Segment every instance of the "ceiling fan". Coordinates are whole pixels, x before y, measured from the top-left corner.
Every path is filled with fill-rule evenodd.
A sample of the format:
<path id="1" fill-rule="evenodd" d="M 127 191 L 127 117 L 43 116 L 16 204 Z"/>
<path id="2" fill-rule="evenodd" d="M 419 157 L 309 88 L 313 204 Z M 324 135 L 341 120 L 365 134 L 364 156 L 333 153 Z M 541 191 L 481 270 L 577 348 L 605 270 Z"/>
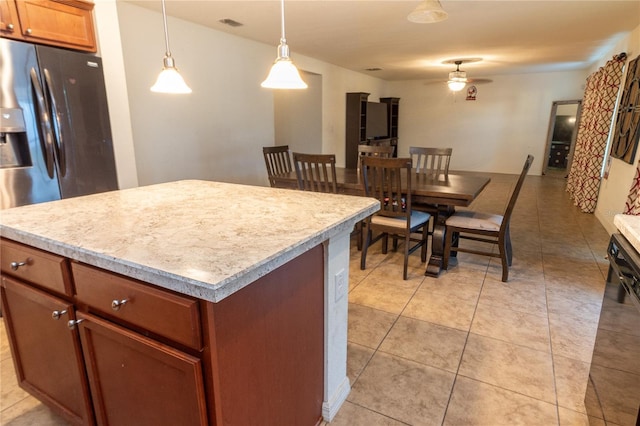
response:
<path id="1" fill-rule="evenodd" d="M 448 75 L 448 80 L 427 81 L 425 84 L 429 84 L 446 82 L 450 90 L 454 92 L 460 91 L 465 88 L 469 84 L 483 84 L 490 83 L 494 80 L 488 79 L 481 79 L 483 78 L 472 79 L 467 77 L 467 72 L 459 69 L 461 64 L 481 61 L 483 58 L 467 58 L 463 59 L 454 59 L 443 61 L 442 64 L 452 64 L 456 65 L 456 71 L 451 71 Z"/>

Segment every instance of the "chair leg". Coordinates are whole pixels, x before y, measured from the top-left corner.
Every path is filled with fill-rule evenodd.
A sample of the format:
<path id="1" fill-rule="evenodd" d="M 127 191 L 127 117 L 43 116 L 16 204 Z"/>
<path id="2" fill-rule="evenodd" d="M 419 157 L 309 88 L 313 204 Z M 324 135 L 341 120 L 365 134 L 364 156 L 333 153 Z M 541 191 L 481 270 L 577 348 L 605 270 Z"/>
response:
<path id="1" fill-rule="evenodd" d="M 363 245 L 361 253 L 361 262 L 360 269 L 365 271 L 366 265 L 366 258 L 367 252 L 371 239 L 371 234 L 370 227 L 363 222 L 362 221 L 362 226 L 361 233 L 364 237 Z"/>
<path id="2" fill-rule="evenodd" d="M 385 233 L 382 238 L 382 254 L 387 254 L 388 252 L 388 235 L 389 234 Z"/>
<path id="3" fill-rule="evenodd" d="M 507 226 L 504 237 L 505 239 L 505 245 L 507 257 L 508 265 L 511 266 L 512 264 L 512 246 L 510 238 L 510 234 L 509 227 Z"/>
<path id="4" fill-rule="evenodd" d="M 428 241 L 429 229 L 428 222 L 423 226 L 422 240 L 421 255 L 421 259 L 422 263 L 426 262 Z"/>
<path id="5" fill-rule="evenodd" d="M 407 281 L 408 275 L 408 260 L 409 256 L 410 240 L 410 233 L 405 234 L 404 255 L 404 260 L 403 279 Z"/>
<path id="6" fill-rule="evenodd" d="M 357 248 L 360 252 L 362 249 L 364 236 L 363 235 L 364 231 L 363 230 L 363 221 L 359 221 L 355 226 L 356 227 L 357 239 Z"/>
<path id="7" fill-rule="evenodd" d="M 500 238 L 498 244 L 502 267 L 502 282 L 507 282 L 508 278 L 510 262 L 508 258 L 508 245 L 507 240 L 504 236 L 501 240 Z"/>

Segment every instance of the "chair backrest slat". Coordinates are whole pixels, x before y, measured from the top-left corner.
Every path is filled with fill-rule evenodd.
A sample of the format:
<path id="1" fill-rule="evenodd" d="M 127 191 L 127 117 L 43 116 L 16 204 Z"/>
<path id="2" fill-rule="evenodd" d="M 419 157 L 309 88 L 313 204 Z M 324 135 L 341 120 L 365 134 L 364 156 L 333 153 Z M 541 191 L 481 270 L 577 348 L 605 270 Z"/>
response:
<path id="1" fill-rule="evenodd" d="M 275 186 L 275 182 L 274 177 L 281 175 L 290 173 L 293 170 L 288 145 L 281 145 L 279 146 L 275 146 L 263 147 L 263 154 L 269 180 L 271 187 Z"/>
<path id="2" fill-rule="evenodd" d="M 452 148 L 440 148 L 418 147 L 410 147 L 410 157 L 412 158 L 417 174 L 424 174 L 435 177 L 443 176 L 447 179 L 449 171 L 450 160 L 452 153 Z"/>
<path id="3" fill-rule="evenodd" d="M 298 182 L 298 188 L 307 191 L 320 192 L 337 193 L 335 159 L 335 155 L 331 154 L 307 154 L 294 152 L 293 157 L 294 169 L 295 169 Z"/>
<path id="4" fill-rule="evenodd" d="M 366 195 L 378 199 L 380 203 L 380 209 L 376 214 L 381 216 L 396 217 L 403 217 L 407 219 L 407 227 L 409 227 L 409 219 L 411 212 L 411 182 L 412 162 L 410 158 L 389 158 L 371 157 L 367 156 L 362 158 L 362 179 Z"/>

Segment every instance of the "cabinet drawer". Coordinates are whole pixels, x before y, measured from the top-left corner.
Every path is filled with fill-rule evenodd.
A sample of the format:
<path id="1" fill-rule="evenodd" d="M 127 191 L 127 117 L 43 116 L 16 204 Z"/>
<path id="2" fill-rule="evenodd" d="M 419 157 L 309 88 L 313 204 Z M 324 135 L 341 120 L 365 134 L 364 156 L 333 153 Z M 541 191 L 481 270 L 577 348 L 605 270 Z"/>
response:
<path id="1" fill-rule="evenodd" d="M 11 275 L 39 286 L 67 296 L 72 296 L 73 294 L 70 277 L 69 264 L 66 258 L 4 239 L 0 241 L 0 268 L 3 274 Z"/>
<path id="2" fill-rule="evenodd" d="M 71 266 L 75 284 L 77 300 L 89 306 L 89 310 L 94 310 L 104 313 L 116 321 L 120 320 L 141 329 L 195 349 L 201 349 L 201 334 L 199 309 L 197 300 L 148 285 L 141 282 L 83 264 L 72 262 Z"/>

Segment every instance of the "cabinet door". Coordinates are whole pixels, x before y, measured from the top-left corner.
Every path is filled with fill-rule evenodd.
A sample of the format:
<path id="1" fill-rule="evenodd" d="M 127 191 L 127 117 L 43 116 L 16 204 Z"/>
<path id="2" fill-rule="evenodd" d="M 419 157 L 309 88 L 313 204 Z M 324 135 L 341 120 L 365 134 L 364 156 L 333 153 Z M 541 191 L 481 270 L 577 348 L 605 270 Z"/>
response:
<path id="1" fill-rule="evenodd" d="M 2 306 L 19 385 L 34 395 L 75 424 L 94 424 L 82 354 L 79 344 L 78 332 L 68 329 L 67 322 L 73 318 L 74 312 L 71 304 L 7 277 L 2 277 Z"/>
<path id="2" fill-rule="evenodd" d="M 78 318 L 82 320 L 79 327 L 93 401 L 98 424 L 115 426 L 120 425 L 152 426 L 167 425 L 207 425 L 207 417 L 201 361 L 197 358 L 88 314 L 78 313 Z"/>
<path id="3" fill-rule="evenodd" d="M 0 0 L 0 35 L 4 37 L 21 39 L 22 37 L 16 7 L 14 0 Z"/>
<path id="4" fill-rule="evenodd" d="M 92 16 L 93 3 L 79 0 L 67 0 L 63 3 L 51 0 L 21 0 L 16 3 L 24 38 L 29 41 L 93 52 L 96 51 L 95 33 Z"/>

